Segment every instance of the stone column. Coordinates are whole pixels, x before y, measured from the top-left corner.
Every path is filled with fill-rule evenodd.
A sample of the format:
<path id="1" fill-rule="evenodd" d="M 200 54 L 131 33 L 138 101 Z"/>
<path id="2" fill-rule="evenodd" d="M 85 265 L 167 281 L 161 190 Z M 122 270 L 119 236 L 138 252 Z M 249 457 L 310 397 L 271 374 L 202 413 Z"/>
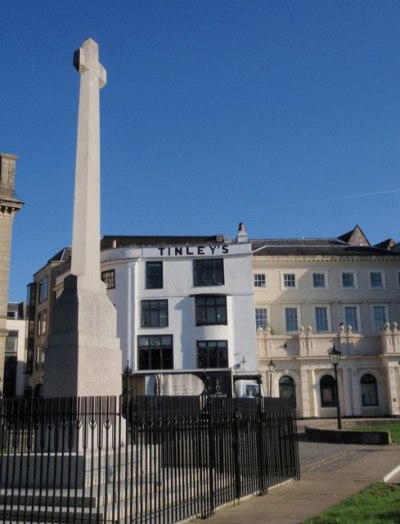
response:
<path id="1" fill-rule="evenodd" d="M 8 295 L 11 245 L 13 220 L 23 203 L 15 197 L 15 172 L 17 156 L 3 153 L 0 153 L 0 395 L 2 394 L 3 388 L 4 367 L 5 345 L 6 337 L 8 333 L 6 329 L 6 324 L 8 305 Z"/>
<path id="2" fill-rule="evenodd" d="M 107 297 L 106 288 L 100 277 L 100 144 L 99 111 L 99 90 L 105 83 L 106 72 L 99 62 L 98 45 L 89 38 L 74 55 L 74 64 L 80 75 L 80 88 L 76 163 L 71 273 L 64 281 L 64 292 L 54 304 L 52 326 L 45 363 L 44 386 L 44 396 L 49 397 L 104 396 L 120 395 L 122 391 L 122 359 L 117 331 L 115 308 Z"/>
<path id="3" fill-rule="evenodd" d="M 80 89 L 77 140 L 73 229 L 71 265 L 71 273 L 79 277 L 79 288 L 97 292 L 102 285 L 100 277 L 100 132 L 100 115 L 99 90 L 106 84 L 106 71 L 99 62 L 99 56 L 98 45 L 89 38 L 74 55 L 74 65 L 80 75 Z"/>
<path id="4" fill-rule="evenodd" d="M 400 416 L 400 372 L 398 364 L 396 361 L 388 361 L 386 365 L 387 365 L 387 376 L 388 396 L 388 400 L 389 412 L 391 416 Z"/>
<path id="5" fill-rule="evenodd" d="M 349 378 L 349 384 L 351 385 L 351 389 L 350 393 L 352 397 L 352 404 L 353 408 L 350 414 L 352 416 L 362 416 L 361 396 L 360 385 L 358 378 L 358 371 L 356 361 L 349 370 L 350 375 Z"/>
<path id="6" fill-rule="evenodd" d="M 301 416 L 306 418 L 312 416 L 312 400 L 310 397 L 310 387 L 308 374 L 309 370 L 307 366 L 301 364 L 300 369 L 300 374 L 301 380 L 300 378 L 301 396 L 300 394 L 301 400 Z"/>

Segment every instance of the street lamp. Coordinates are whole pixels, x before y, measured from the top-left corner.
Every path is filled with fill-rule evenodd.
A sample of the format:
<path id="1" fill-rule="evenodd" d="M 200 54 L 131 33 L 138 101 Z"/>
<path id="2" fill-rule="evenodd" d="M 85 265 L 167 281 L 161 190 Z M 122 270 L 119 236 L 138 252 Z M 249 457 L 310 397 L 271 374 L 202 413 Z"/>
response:
<path id="1" fill-rule="evenodd" d="M 267 366 L 268 367 L 269 375 L 269 394 L 271 398 L 272 396 L 272 375 L 276 368 L 276 366 L 271 357 L 271 359 Z"/>
<path id="2" fill-rule="evenodd" d="M 342 429 L 341 414 L 340 408 L 339 391 L 338 384 L 337 367 L 340 361 L 342 353 L 340 350 L 336 350 L 335 344 L 329 353 L 329 355 L 332 363 L 334 367 L 335 379 L 335 391 L 336 399 L 337 413 L 337 417 L 338 429 Z"/>

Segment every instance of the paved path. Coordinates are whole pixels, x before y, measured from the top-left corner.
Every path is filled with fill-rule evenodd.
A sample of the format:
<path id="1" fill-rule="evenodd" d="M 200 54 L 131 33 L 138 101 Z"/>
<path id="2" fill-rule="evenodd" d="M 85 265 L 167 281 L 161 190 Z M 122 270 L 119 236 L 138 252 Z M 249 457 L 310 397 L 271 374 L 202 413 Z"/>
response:
<path id="1" fill-rule="evenodd" d="M 299 524 L 309 517 L 317 514 L 351 495 L 356 493 L 371 483 L 382 479 L 397 468 L 400 473 L 400 445 L 382 446 L 349 445 L 341 444 L 328 444 L 305 442 L 300 442 L 301 482 L 292 481 L 278 487 L 272 488 L 266 496 L 261 497 L 255 496 L 242 500 L 234 505 L 226 506 L 216 511 L 215 515 L 206 520 L 211 524 L 251 524 L 264 523 Z M 390 481 L 396 481 L 398 475 L 393 475 Z"/>

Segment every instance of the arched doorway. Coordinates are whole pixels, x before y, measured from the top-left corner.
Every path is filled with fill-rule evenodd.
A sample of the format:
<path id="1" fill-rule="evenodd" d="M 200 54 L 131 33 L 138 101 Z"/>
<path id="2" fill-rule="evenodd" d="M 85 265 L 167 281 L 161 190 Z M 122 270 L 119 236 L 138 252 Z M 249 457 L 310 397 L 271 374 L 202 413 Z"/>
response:
<path id="1" fill-rule="evenodd" d="M 295 382 L 293 378 L 287 375 L 285 375 L 280 378 L 279 383 L 279 394 L 280 398 L 289 398 L 293 399 L 295 407 L 296 405 L 296 386 Z"/>
<path id="2" fill-rule="evenodd" d="M 336 397 L 335 379 L 330 375 L 325 375 L 320 379 L 320 384 L 321 407 L 333 407 L 337 406 Z"/>

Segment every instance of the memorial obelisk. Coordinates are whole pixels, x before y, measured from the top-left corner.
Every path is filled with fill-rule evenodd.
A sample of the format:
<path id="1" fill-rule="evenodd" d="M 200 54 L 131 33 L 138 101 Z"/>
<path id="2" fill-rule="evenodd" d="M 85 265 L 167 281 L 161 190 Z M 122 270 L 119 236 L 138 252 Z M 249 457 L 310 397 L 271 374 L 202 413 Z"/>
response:
<path id="1" fill-rule="evenodd" d="M 80 75 L 80 87 L 75 180 L 71 274 L 64 279 L 64 289 L 62 295 L 55 301 L 49 345 L 46 352 L 44 380 L 44 397 L 104 396 L 121 394 L 122 388 L 121 378 L 122 366 L 122 358 L 119 341 L 116 334 L 116 310 L 108 298 L 105 285 L 100 279 L 100 119 L 99 90 L 106 84 L 106 71 L 99 62 L 98 44 L 89 38 L 74 55 L 74 65 Z"/>

